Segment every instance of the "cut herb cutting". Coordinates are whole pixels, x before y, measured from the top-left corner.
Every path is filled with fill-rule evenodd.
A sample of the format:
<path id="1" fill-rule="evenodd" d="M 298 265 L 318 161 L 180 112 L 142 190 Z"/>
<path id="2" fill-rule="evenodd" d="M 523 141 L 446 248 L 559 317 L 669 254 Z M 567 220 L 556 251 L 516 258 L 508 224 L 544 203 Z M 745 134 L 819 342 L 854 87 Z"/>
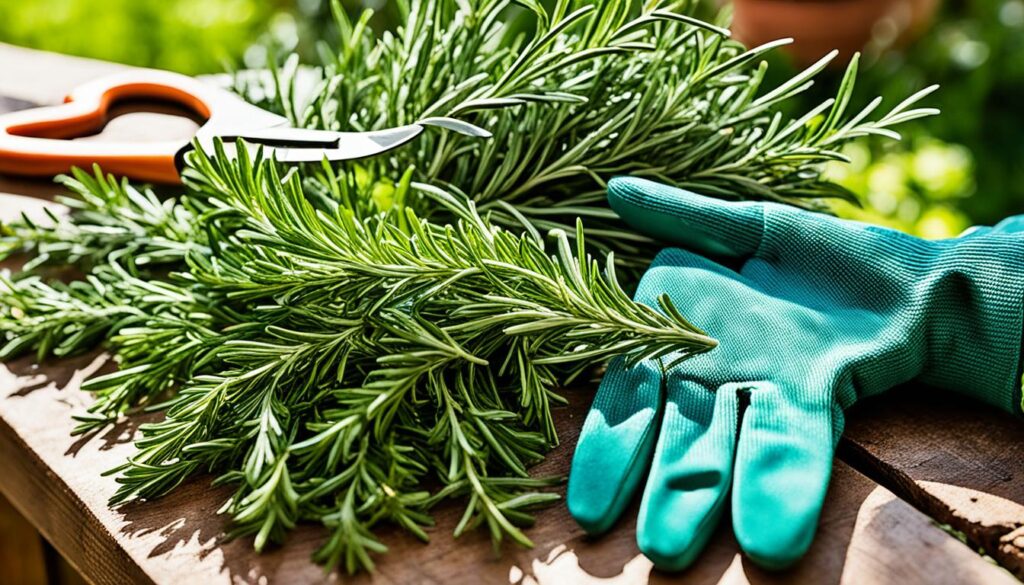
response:
<path id="1" fill-rule="evenodd" d="M 353 22 L 335 5 L 340 39 L 324 43 L 316 90 L 299 96 L 297 59 L 289 57 L 267 85 L 238 81 L 239 93 L 304 128 L 360 132 L 403 126 L 429 117 L 452 130 L 487 129 L 487 140 L 434 128 L 401 149 L 360 161 L 285 166 L 257 152 L 218 143 L 189 153 L 179 195 L 168 199 L 97 170 L 60 179 L 75 195 L 64 199 L 70 214 L 3 225 L 3 254 L 29 253 L 24 271 L 3 275 L 0 296 L 4 359 L 32 350 L 40 361 L 104 347 L 114 355 L 120 369 L 85 383 L 97 398 L 77 430 L 91 432 L 144 408 L 164 413 L 163 421 L 141 425 L 136 454 L 114 471 L 121 487 L 111 503 L 159 497 L 197 474 L 212 472 L 237 490 L 224 505 L 238 535 L 253 535 L 256 548 L 283 541 L 298 521 L 321 522 L 330 532 L 316 559 L 351 572 L 373 567 L 373 554 L 384 550 L 372 529 L 390 521 L 426 540 L 432 506 L 445 498 L 462 497 L 467 505 L 455 533 L 485 524 L 496 544 L 506 537 L 529 545 L 520 527 L 531 522 L 530 509 L 558 498 L 550 489 L 560 478 L 531 478 L 528 470 L 558 442 L 551 416 L 558 389 L 619 355 L 631 362 L 669 356 L 674 363 L 717 345 L 665 297 L 657 310 L 629 299 L 635 269 L 647 263 L 654 247 L 624 228 L 604 202 L 605 181 L 620 172 L 652 177 L 699 192 L 727 198 L 759 198 L 815 207 L 816 198 L 850 195 L 819 176 L 846 141 L 872 133 L 897 137 L 889 127 L 935 111 L 913 106 L 931 87 L 872 120 L 878 101 L 852 116 L 846 112 L 857 70 L 854 59 L 836 97 L 791 120 L 777 112 L 779 104 L 807 88 L 832 55 L 775 89 L 762 89 L 765 67 L 758 57 L 779 43 L 748 50 L 728 39 L 726 30 L 686 15 L 675 2 L 558 2 L 549 10 L 534 2 L 479 1 L 402 3 L 405 26 L 376 38 L 369 27 L 370 12 Z M 49 267 L 75 266 L 85 275 L 68 283 L 48 278 Z M 616 276 L 616 260 L 629 268 L 623 287 Z"/>

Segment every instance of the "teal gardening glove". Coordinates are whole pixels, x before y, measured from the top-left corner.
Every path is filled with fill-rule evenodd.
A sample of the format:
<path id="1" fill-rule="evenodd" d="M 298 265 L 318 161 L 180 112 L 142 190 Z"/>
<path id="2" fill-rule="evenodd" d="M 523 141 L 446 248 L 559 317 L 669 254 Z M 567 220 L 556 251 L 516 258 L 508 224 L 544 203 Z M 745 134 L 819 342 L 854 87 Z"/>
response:
<path id="1" fill-rule="evenodd" d="M 609 183 L 610 204 L 628 224 L 652 236 L 731 263 L 738 271 L 683 249 L 662 250 L 640 283 L 635 299 L 657 308 L 657 297 L 665 292 L 686 316 L 720 341 L 719 347 L 666 369 L 672 357 L 626 367 L 621 359 L 609 365 L 575 450 L 568 487 L 569 511 L 589 533 L 608 531 L 646 477 L 637 527 L 638 546 L 660 569 L 679 570 L 691 564 L 714 530 L 731 492 L 733 528 L 741 548 L 753 561 L 768 568 L 782 568 L 798 560 L 810 547 L 830 476 L 834 449 L 843 428 L 843 411 L 859 400 L 911 380 L 964 393 L 1013 413 L 1019 411 L 1024 271 L 1024 230 L 1016 219 L 954 239 L 930 242 L 894 231 L 770 203 L 726 203 L 644 180 L 624 178 Z"/>

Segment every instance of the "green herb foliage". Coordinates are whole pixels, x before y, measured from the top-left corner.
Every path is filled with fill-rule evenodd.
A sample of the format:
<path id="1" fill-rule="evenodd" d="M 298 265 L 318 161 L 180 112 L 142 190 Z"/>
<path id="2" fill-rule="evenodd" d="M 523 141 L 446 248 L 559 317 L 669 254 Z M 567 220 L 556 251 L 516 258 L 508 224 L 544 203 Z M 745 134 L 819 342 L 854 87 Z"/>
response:
<path id="1" fill-rule="evenodd" d="M 135 219 L 132 244 L 107 255 L 79 254 L 97 262 L 86 279 L 65 285 L 27 276 L 5 280 L 0 299 L 7 310 L 0 324 L 8 339 L 3 358 L 34 347 L 40 359 L 90 348 L 106 336 L 121 370 L 86 382 L 98 398 L 78 429 L 85 433 L 127 409 L 158 397 L 172 384 L 180 386 L 174 396 L 156 407 L 167 413 L 165 421 L 142 426 L 138 453 L 118 471 L 121 487 L 112 502 L 159 496 L 200 469 L 224 470 L 221 481 L 239 484 L 237 494 L 226 506 L 241 534 L 254 533 L 257 550 L 269 540 L 280 541 L 299 518 L 316 518 L 337 531 L 320 554 L 351 569 L 372 564 L 367 553 L 381 548 L 367 528 L 383 519 L 394 521 L 425 538 L 426 510 L 438 499 L 467 493 L 471 500 L 459 531 L 484 521 L 498 540 L 505 533 L 521 543 L 529 542 L 514 525 L 529 520 L 522 510 L 556 497 L 530 491 L 551 481 L 528 479 L 527 468 L 556 442 L 550 411 L 555 385 L 569 381 L 581 368 L 622 352 L 638 358 L 707 350 L 715 344 L 666 302 L 663 313 L 632 302 L 616 283 L 610 257 L 607 272 L 585 254 L 581 227 L 573 246 L 565 234 L 554 234 L 554 254 L 534 232 L 518 235 L 489 224 L 469 202 L 406 180 L 396 187 L 396 199 L 424 195 L 459 218 L 449 226 L 427 222 L 403 205 L 363 217 L 341 203 L 352 178 L 325 168 L 338 197 L 313 204 L 295 170 L 284 175 L 269 161 L 230 160 L 221 150 L 211 157 L 199 153 L 189 174 L 194 196 L 185 202 L 164 202 L 99 173 L 65 182 L 87 201 L 45 234 L 86 234 L 113 216 Z M 37 245 L 54 259 L 72 256 L 49 240 Z M 444 489 L 428 495 L 421 483 L 439 479 Z"/>
<path id="2" fill-rule="evenodd" d="M 494 133 L 493 140 L 481 141 L 451 133 L 430 135 L 382 162 L 393 175 L 415 166 L 417 180 L 466 194 L 502 225 L 517 225 L 522 219 L 506 210 L 509 203 L 539 227 L 571 230 L 577 217 L 586 218 L 591 243 L 616 252 L 627 263 L 644 265 L 650 255 L 641 238 L 622 229 L 604 203 L 605 180 L 620 173 L 645 176 L 699 192 L 729 198 L 770 199 L 811 207 L 821 197 L 853 198 L 845 188 L 821 178 L 821 163 L 846 159 L 839 150 L 843 143 L 869 134 L 897 138 L 893 125 L 936 113 L 933 109 L 911 107 L 935 87 L 924 89 L 873 120 L 881 99 L 846 117 L 859 60 L 853 59 L 836 95 L 789 120 L 775 109 L 812 86 L 814 77 L 837 55 L 833 53 L 773 89 L 762 88 L 767 65 L 759 58 L 789 41 L 782 40 L 749 50 L 728 38 L 727 30 L 672 11 L 686 6 L 681 2 L 558 1 L 550 12 L 532 0 L 517 3 L 532 16 L 536 32 L 531 35 L 507 23 L 508 1 L 482 0 L 475 2 L 417 2 L 405 10 L 407 23 L 396 35 L 372 36 L 369 11 L 352 23 L 339 8 L 340 50 L 321 45 L 324 67 L 306 74 L 321 81 L 311 93 L 296 90 L 300 70 L 297 58 L 288 59 L 266 88 L 239 83 L 241 93 L 263 97 L 263 106 L 289 116 L 296 125 L 325 129 L 372 129 L 411 123 L 425 117 L 447 117 L 470 121 Z"/>
<path id="3" fill-rule="evenodd" d="M 548 11 L 533 1 L 413 2 L 404 28 L 372 40 L 364 18 L 352 23 L 338 10 L 342 47 L 330 53 L 311 101 L 299 106 L 294 60 L 278 72 L 264 94 L 301 126 L 376 130 L 423 119 L 456 130 L 489 129 L 494 137 L 486 141 L 431 127 L 412 145 L 371 161 L 286 168 L 238 147 L 238 159 L 218 148 L 190 155 L 183 196 L 166 200 L 97 171 L 62 179 L 77 197 L 66 199 L 71 214 L 3 226 L 3 251 L 31 253 L 29 269 L 0 279 L 0 358 L 34 350 L 39 360 L 88 350 L 102 344 L 115 355 L 120 370 L 86 382 L 98 400 L 80 419 L 79 433 L 93 431 L 142 406 L 165 414 L 162 421 L 141 426 L 137 453 L 114 472 L 121 487 L 111 502 L 158 497 L 197 473 L 212 472 L 237 490 L 224 506 L 238 534 L 253 535 L 257 550 L 283 539 L 298 521 L 319 521 L 331 531 L 317 560 L 352 571 L 373 566 L 372 554 L 384 551 L 372 528 L 390 521 L 425 539 L 430 507 L 444 498 L 463 497 L 467 506 L 456 533 L 484 524 L 496 543 L 506 537 L 529 544 L 519 527 L 532 521 L 528 510 L 558 497 L 545 489 L 558 478 L 532 478 L 527 470 L 558 442 L 551 419 L 558 388 L 615 355 L 680 360 L 716 345 L 666 300 L 656 309 L 633 303 L 616 280 L 615 253 L 637 265 L 645 255 L 644 241 L 624 232 L 601 200 L 606 177 L 627 172 L 651 176 L 720 196 L 769 198 L 805 204 L 844 192 L 819 178 L 820 163 L 836 158 L 838 145 L 864 134 L 891 134 L 890 125 L 931 112 L 909 108 L 918 95 L 873 122 L 864 113 L 844 118 L 855 69 L 848 73 L 837 98 L 791 121 L 774 113 L 773 106 L 805 88 L 821 64 L 772 91 L 761 90 L 763 48 L 746 51 L 726 38 L 724 30 L 669 10 L 679 6 L 654 2 L 558 2 Z M 65 283 L 45 278 L 44 265 L 82 269 L 84 277 Z M 527 18 L 532 32 L 511 34 L 513 20 Z M 601 264 L 588 253 L 589 243 L 609 252 Z"/>

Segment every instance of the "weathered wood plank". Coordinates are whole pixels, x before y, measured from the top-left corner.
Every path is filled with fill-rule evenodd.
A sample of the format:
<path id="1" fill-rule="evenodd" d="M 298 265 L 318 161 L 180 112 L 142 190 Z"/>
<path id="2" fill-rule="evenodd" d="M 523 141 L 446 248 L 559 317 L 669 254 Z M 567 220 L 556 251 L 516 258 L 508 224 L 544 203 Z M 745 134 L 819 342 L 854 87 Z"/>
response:
<path id="1" fill-rule="evenodd" d="M 223 542 L 227 519 L 214 513 L 231 490 L 209 488 L 207 478 L 197 478 L 162 500 L 111 510 L 104 503 L 116 487 L 112 478 L 97 475 L 130 455 L 131 424 L 85 440 L 70 437 L 70 413 L 87 405 L 90 398 L 76 388 L 86 374 L 101 365 L 102 358 L 88 357 L 58 362 L 41 369 L 30 368 L 28 360 L 17 360 L 0 373 L 0 468 L 6 469 L 0 487 L 84 575 L 97 583 L 140 582 L 280 582 L 329 583 L 341 580 L 339 574 L 326 574 L 308 559 L 325 535 L 317 526 L 305 526 L 290 537 L 288 544 L 261 556 L 252 552 L 249 538 Z M 801 583 L 859 583 L 897 578 L 906 583 L 1012 582 L 1009 575 L 934 526 L 927 517 L 856 471 L 839 462 L 814 547 L 808 557 L 793 570 L 779 574 L 764 573 L 740 557 L 728 523 L 722 526 L 709 548 L 693 569 L 679 576 L 656 573 L 635 547 L 633 512 L 611 534 L 599 539 L 587 538 L 559 504 L 540 513 L 537 526 L 527 532 L 537 545 L 533 551 L 508 545 L 495 555 L 485 534 L 477 531 L 455 541 L 450 535 L 461 509 L 454 502 L 441 508 L 430 546 L 395 530 L 385 530 L 384 539 L 392 551 L 381 558 L 375 579 L 363 577 L 353 581 L 384 583 L 496 583 L 517 575 L 522 583 L 570 583 L 615 576 L 622 585 L 681 580 L 695 583 L 783 581 Z M 570 391 L 571 407 L 558 410 L 558 423 L 565 442 L 538 470 L 538 474 L 565 473 L 589 394 L 587 390 Z"/>
<path id="2" fill-rule="evenodd" d="M 892 489 L 936 520 L 964 533 L 972 544 L 979 546 L 1020 578 L 1024 575 L 1024 420 L 956 395 L 920 388 L 906 388 L 859 405 L 850 413 L 841 453 L 842 457 Z"/>
<path id="3" fill-rule="evenodd" d="M 46 581 L 46 569 L 43 551 L 43 542 L 27 519 L 5 498 L 0 497 L 0 582 L 28 585 L 43 585 Z"/>

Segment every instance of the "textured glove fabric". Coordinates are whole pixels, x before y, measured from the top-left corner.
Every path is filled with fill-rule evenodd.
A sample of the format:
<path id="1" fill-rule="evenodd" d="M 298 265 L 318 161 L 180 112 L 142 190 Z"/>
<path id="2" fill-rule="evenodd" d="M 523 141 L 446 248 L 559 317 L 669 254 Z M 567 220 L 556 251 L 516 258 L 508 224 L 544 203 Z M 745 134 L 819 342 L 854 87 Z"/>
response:
<path id="1" fill-rule="evenodd" d="M 610 204 L 631 226 L 654 237 L 689 249 L 669 248 L 660 253 L 640 283 L 635 299 L 655 307 L 660 294 L 667 294 L 687 317 L 720 341 L 719 347 L 666 370 L 663 362 L 645 362 L 627 369 L 620 360 L 611 363 L 588 415 L 573 459 L 568 490 L 569 511 L 586 530 L 600 534 L 613 524 L 640 486 L 644 485 L 637 535 L 639 547 L 661 568 L 675 570 L 689 566 L 714 531 L 729 495 L 735 536 L 745 553 L 762 566 L 781 569 L 799 559 L 810 546 L 829 480 L 835 445 L 843 429 L 843 411 L 858 400 L 912 380 L 966 394 L 1013 413 L 1020 410 L 1022 319 L 1024 303 L 1024 231 L 1024 221 L 1008 221 L 949 240 L 925 241 L 899 232 L 770 203 L 726 203 L 641 179 L 623 178 L 609 183 Z"/>

